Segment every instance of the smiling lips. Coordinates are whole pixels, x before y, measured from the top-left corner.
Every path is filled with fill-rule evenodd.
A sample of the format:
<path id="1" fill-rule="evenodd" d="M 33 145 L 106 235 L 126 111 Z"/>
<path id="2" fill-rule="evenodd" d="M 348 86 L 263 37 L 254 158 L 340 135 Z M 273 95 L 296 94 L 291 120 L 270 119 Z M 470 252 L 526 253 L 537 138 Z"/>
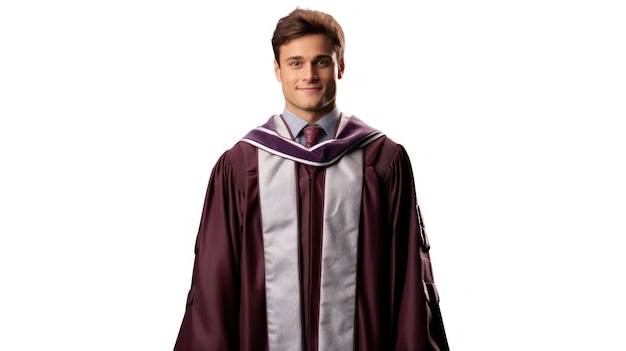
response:
<path id="1" fill-rule="evenodd" d="M 321 90 L 323 88 L 319 87 L 299 87 L 301 88 L 296 88 L 300 91 L 307 93 L 317 92 Z"/>

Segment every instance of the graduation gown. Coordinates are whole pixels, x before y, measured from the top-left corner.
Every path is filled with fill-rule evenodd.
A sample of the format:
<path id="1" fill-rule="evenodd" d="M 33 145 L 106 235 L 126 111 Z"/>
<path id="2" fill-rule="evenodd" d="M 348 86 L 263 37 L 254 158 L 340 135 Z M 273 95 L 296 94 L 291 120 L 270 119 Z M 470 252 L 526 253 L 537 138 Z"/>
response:
<path id="1" fill-rule="evenodd" d="M 404 148 L 356 117 L 341 114 L 336 138 L 307 149 L 293 141 L 282 118 L 277 115 L 253 130 L 220 157 L 211 174 L 196 242 L 193 274 L 184 317 L 174 349 L 178 351 L 197 350 L 267 350 L 271 351 L 366 350 L 448 350 L 429 254 L 429 245 L 416 197 L 410 160 Z"/>

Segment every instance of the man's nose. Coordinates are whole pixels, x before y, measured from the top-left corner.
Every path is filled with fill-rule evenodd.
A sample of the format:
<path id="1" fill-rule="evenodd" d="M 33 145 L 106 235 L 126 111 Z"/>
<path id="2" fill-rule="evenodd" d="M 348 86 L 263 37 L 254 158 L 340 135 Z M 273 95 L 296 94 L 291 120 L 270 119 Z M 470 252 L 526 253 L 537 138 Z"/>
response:
<path id="1" fill-rule="evenodd" d="M 316 81 L 320 78 L 318 76 L 316 67 L 313 65 L 308 65 L 305 69 L 305 73 L 303 79 L 303 80 L 308 81 Z"/>

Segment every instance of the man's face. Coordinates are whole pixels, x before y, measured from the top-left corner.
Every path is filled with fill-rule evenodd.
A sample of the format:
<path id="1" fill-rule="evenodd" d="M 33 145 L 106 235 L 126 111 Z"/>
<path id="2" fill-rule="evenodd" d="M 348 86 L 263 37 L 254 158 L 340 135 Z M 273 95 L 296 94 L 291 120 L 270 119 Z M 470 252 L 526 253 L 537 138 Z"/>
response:
<path id="1" fill-rule="evenodd" d="M 337 62 L 337 57 L 332 42 L 325 34 L 310 34 L 295 38 L 280 47 L 279 58 L 280 64 L 274 61 L 274 69 L 277 80 L 282 83 L 282 88 L 287 108 L 311 124 L 335 108 L 336 80 L 341 78 L 343 71 L 343 62 Z"/>

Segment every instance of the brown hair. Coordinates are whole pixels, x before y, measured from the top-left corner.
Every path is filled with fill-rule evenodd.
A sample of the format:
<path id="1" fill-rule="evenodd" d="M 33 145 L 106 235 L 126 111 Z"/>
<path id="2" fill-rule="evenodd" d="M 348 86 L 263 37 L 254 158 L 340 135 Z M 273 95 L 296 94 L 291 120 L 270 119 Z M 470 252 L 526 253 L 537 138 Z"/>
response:
<path id="1" fill-rule="evenodd" d="M 280 47 L 292 39 L 309 34 L 325 34 L 330 38 L 334 45 L 337 59 L 340 63 L 343 59 L 345 42 L 343 30 L 337 21 L 329 14 L 322 12 L 313 10 L 296 8 L 288 15 L 280 19 L 277 23 L 272 39 L 272 45 L 275 59 L 279 63 L 279 53 Z"/>

